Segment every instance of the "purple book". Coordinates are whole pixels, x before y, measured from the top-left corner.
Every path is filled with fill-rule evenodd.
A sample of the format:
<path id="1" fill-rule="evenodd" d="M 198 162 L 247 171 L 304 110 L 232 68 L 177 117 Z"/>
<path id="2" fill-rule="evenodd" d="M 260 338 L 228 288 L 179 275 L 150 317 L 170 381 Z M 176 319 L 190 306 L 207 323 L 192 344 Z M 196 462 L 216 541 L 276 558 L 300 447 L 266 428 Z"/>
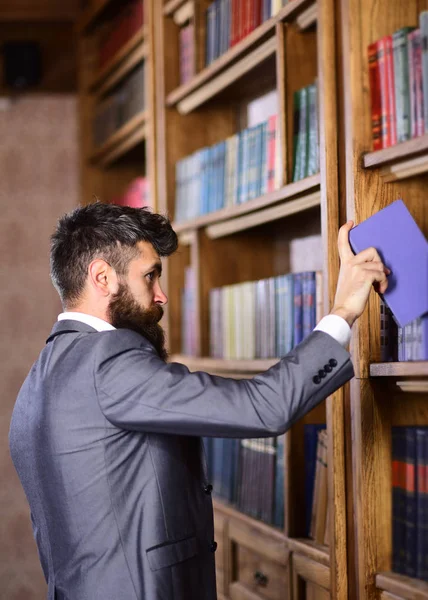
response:
<path id="1" fill-rule="evenodd" d="M 369 247 L 375 247 L 384 263 L 392 272 L 388 278 L 389 283 L 388 288 L 383 297 L 393 314 L 399 326 L 403 327 L 410 322 L 428 312 L 428 243 L 402 200 L 397 200 L 352 229 L 349 234 L 350 245 L 356 254 Z"/>

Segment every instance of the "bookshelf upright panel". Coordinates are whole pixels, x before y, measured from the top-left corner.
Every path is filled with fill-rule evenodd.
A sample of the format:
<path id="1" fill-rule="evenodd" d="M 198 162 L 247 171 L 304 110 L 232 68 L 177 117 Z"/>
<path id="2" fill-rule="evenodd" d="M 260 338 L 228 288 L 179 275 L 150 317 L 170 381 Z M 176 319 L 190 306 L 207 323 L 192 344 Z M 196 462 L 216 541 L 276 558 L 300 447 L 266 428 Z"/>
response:
<path id="1" fill-rule="evenodd" d="M 352 597 L 360 599 L 373 599 L 393 593 L 397 598 L 428 597 L 428 585 L 417 579 L 391 573 L 394 561 L 393 524 L 393 475 L 392 464 L 394 427 L 426 427 L 428 423 L 428 393 L 416 385 L 417 380 L 426 380 L 426 366 L 422 363 L 387 363 L 385 368 L 380 365 L 381 341 L 379 298 L 373 293 L 368 308 L 354 328 L 351 348 L 357 377 L 351 382 L 352 473 L 353 478 L 356 585 Z M 428 212 L 426 208 L 427 173 L 414 165 L 414 144 L 419 145 L 419 155 L 423 157 L 424 136 L 373 152 L 368 46 L 404 27 L 418 26 L 420 12 L 428 9 L 428 2 L 415 0 L 408 2 L 341 0 L 343 70 L 345 107 L 347 210 L 348 217 L 358 223 L 401 197 L 424 234 L 428 234 Z M 400 373 L 404 374 L 405 383 L 398 387 Z"/>

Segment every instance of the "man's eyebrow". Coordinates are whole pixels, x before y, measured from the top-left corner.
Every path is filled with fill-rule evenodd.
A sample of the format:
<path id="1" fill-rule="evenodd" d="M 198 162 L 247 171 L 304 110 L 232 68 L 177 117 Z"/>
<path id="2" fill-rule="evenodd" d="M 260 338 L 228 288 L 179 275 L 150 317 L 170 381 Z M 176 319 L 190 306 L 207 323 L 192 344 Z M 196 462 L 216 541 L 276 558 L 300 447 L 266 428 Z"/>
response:
<path id="1" fill-rule="evenodd" d="M 162 273 L 162 263 L 159 261 L 158 261 L 154 263 L 144 271 L 147 273 L 154 271 L 156 272 L 159 277 Z"/>

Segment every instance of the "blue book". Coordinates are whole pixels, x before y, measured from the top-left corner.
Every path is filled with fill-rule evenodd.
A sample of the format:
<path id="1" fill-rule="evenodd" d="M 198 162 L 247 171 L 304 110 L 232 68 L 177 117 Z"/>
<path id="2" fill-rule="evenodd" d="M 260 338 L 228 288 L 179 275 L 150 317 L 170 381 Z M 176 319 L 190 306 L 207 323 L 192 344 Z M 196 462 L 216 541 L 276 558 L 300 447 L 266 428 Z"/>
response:
<path id="1" fill-rule="evenodd" d="M 282 529 L 284 528 L 284 480 L 285 458 L 285 434 L 281 434 L 277 439 L 275 474 L 274 510 L 273 519 L 273 524 Z"/>
<path id="2" fill-rule="evenodd" d="M 425 548 L 428 544 L 426 537 L 428 534 L 428 529 L 424 529 L 424 523 L 428 515 L 425 515 L 427 490 L 426 485 L 426 466 L 425 447 L 427 436 L 427 428 L 418 426 L 415 430 L 416 442 L 416 463 L 415 467 L 416 475 L 416 526 L 416 577 L 420 579 L 427 579 L 428 573 L 425 569 L 425 563 L 428 563 L 428 559 L 425 555 Z"/>
<path id="3" fill-rule="evenodd" d="M 389 284 L 383 298 L 391 310 L 399 326 L 403 327 L 410 322 L 428 312 L 428 242 L 402 200 L 397 200 L 352 229 L 349 234 L 349 241 L 354 252 L 358 253 L 369 247 L 375 247 L 384 263 L 392 272 L 388 278 Z"/>
<path id="4" fill-rule="evenodd" d="M 305 469 L 305 515 L 306 537 L 309 537 L 310 531 L 312 511 L 313 498 L 315 478 L 316 468 L 316 463 L 318 436 L 319 431 L 326 429 L 326 424 L 306 424 L 304 427 L 304 447 Z"/>
<path id="5" fill-rule="evenodd" d="M 410 577 L 416 577 L 417 553 L 416 533 L 417 512 L 416 491 L 417 487 L 416 476 L 416 432 L 414 427 L 405 427 L 405 434 L 406 454 L 405 458 L 406 466 L 406 473 L 405 480 L 406 488 L 405 492 L 406 498 L 405 521 L 405 546 L 406 556 L 405 567 L 406 575 Z"/>
<path id="6" fill-rule="evenodd" d="M 293 341 L 295 347 L 303 340 L 303 300 L 302 277 L 302 273 L 294 274 L 293 280 L 294 294 L 293 293 L 294 301 L 294 320 Z"/>
<path id="7" fill-rule="evenodd" d="M 392 568 L 394 572 L 401 574 L 405 574 L 405 549 L 404 545 L 405 539 L 405 492 L 402 474 L 405 462 L 406 449 L 405 438 L 405 427 L 392 427 L 392 547 Z"/>

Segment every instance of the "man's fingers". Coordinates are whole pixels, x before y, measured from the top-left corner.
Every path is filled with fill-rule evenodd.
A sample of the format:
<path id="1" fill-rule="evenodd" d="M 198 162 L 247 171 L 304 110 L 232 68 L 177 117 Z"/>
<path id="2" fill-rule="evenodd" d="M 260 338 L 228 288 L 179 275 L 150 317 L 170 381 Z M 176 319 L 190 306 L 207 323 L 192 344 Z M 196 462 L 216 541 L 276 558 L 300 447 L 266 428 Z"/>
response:
<path id="1" fill-rule="evenodd" d="M 382 262 L 380 257 L 375 247 L 370 247 L 356 254 L 353 262 L 356 264 L 361 264 L 365 262 Z"/>
<path id="2" fill-rule="evenodd" d="M 354 257 L 354 254 L 349 243 L 349 232 L 353 226 L 353 221 L 349 221 L 340 228 L 338 236 L 338 245 L 339 255 L 342 262 L 346 260 Z"/>
<path id="3" fill-rule="evenodd" d="M 380 293 L 384 293 L 388 286 L 388 281 L 387 276 L 385 272 L 385 268 L 384 267 L 380 269 L 373 265 L 368 264 L 364 270 L 366 274 L 370 279 L 372 284 L 374 284 L 375 289 Z"/>

